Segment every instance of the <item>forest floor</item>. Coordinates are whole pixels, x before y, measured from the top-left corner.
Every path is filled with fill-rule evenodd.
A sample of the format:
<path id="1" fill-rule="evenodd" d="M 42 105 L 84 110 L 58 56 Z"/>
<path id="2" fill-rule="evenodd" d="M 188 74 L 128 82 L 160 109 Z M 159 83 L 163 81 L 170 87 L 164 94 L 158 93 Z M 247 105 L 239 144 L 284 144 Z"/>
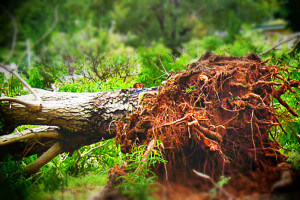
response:
<path id="1" fill-rule="evenodd" d="M 251 172 L 246 175 L 241 173 L 231 177 L 228 183 L 222 187 L 222 190 L 216 188 L 217 187 L 210 183 L 206 183 L 206 186 L 204 186 L 199 181 L 192 180 L 181 183 L 162 184 L 157 185 L 157 189 L 155 193 L 154 192 L 154 197 L 158 199 L 191 200 L 195 200 L 202 199 L 200 200 L 223 199 L 233 199 L 250 200 L 254 199 L 269 200 L 298 200 L 300 195 L 299 187 L 300 181 L 300 175 L 299 171 L 294 174 L 292 183 L 288 183 L 278 190 L 274 192 L 270 191 L 275 182 L 279 183 L 280 178 L 277 173 L 275 169 L 267 172 L 259 172 L 255 171 Z M 225 193 L 221 191 L 224 189 Z M 198 186 L 202 185 L 201 187 Z"/>

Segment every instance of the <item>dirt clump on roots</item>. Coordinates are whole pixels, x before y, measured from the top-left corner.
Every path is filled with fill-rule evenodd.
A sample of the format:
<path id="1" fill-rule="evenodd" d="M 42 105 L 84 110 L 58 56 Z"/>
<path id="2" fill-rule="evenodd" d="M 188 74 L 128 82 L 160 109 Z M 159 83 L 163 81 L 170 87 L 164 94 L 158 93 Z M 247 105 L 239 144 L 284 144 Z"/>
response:
<path id="1" fill-rule="evenodd" d="M 128 122 L 118 122 L 116 142 L 121 145 L 122 152 L 129 153 L 134 145 L 148 144 L 153 140 L 160 140 L 163 144 L 164 159 L 169 162 L 165 165 L 158 165 L 153 169 L 163 182 L 191 185 L 202 190 L 209 190 L 213 185 L 210 181 L 196 175 L 193 170 L 200 172 L 208 176 L 213 180 L 218 180 L 223 175 L 231 178 L 227 189 L 236 196 L 248 194 L 254 192 L 261 193 L 268 193 L 272 185 L 278 178 L 276 171 L 276 165 L 284 160 L 283 156 L 278 153 L 279 144 L 271 140 L 272 134 L 270 130 L 272 127 L 279 126 L 278 115 L 273 105 L 273 100 L 277 99 L 291 115 L 299 116 L 280 96 L 286 92 L 296 92 L 291 88 L 300 86 L 299 81 L 286 79 L 282 74 L 287 73 L 285 69 L 267 64 L 256 55 L 251 53 L 241 58 L 230 56 L 220 56 L 207 52 L 196 61 L 189 64 L 186 70 L 172 74 L 166 82 L 159 88 L 157 93 L 146 93 L 142 95 L 140 104 L 141 108 L 129 116 Z"/>

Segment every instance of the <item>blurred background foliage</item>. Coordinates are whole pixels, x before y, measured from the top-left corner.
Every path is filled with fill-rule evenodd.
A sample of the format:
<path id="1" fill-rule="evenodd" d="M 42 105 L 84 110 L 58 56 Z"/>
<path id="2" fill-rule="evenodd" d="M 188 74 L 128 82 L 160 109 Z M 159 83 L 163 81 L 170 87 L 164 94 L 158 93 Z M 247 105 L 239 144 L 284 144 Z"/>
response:
<path id="1" fill-rule="evenodd" d="M 279 38 L 275 34 L 271 37 L 265 35 L 261 29 L 254 29 L 265 23 L 279 18 L 283 20 L 285 33 L 299 30 L 299 23 L 294 19 L 299 7 L 297 1 L 289 0 L 260 0 L 256 1 L 242 0 L 216 0 L 212 1 L 204 0 L 185 1 L 175 0 L 81 0 L 24 0 L 5 0 L 1 3 L 0 28 L 0 61 L 8 63 L 13 62 L 17 63 L 19 72 L 26 78 L 33 87 L 48 88 L 55 82 L 73 82 L 83 77 L 89 80 L 92 85 L 99 81 L 106 81 L 110 79 L 121 79 L 127 84 L 131 84 L 136 81 L 142 82 L 148 86 L 159 85 L 163 79 L 167 77 L 170 72 L 180 70 L 192 59 L 196 58 L 205 50 L 210 50 L 222 54 L 230 54 L 242 56 L 249 52 L 261 53 Z M 13 55 L 9 58 L 14 32 L 17 35 Z M 12 21 L 16 22 L 17 32 L 14 28 Z M 266 37 L 270 40 L 266 43 Z"/>
<path id="2" fill-rule="evenodd" d="M 269 49 L 279 41 L 300 30 L 300 1 L 292 0 L 161 0 L 2 0 L 0 10 L 0 62 L 5 64 L 16 63 L 20 74 L 31 86 L 50 90 L 72 92 L 88 92 L 109 91 L 131 87 L 137 82 L 143 83 L 147 87 L 158 86 L 173 72 L 183 70 L 192 59 L 196 59 L 207 50 L 223 55 L 243 56 L 250 52 L 259 54 Z M 126 159 L 112 140 L 83 147 L 72 155 L 66 154 L 60 155 L 44 167 L 39 174 L 28 179 L 21 173 L 21 167 L 36 159 L 36 155 L 19 161 L 9 155 L 5 162 L 0 162 L 0 193 L 12 199 L 50 199 L 64 189 L 65 193 L 74 193 L 73 188 L 85 190 L 96 189 L 107 181 L 108 169 L 118 164 L 122 166 Z M 281 152 L 288 156 L 288 161 L 300 169 L 299 118 L 291 118 L 290 123 L 280 122 L 285 126 L 288 136 L 279 128 L 272 130 L 275 138 L 282 146 Z M 279 46 L 278 50 L 271 51 L 263 55 L 263 59 L 270 59 L 269 64 L 287 67 L 291 70 L 291 78 L 300 79 L 299 59 L 300 55 L 299 48 L 292 51 L 290 43 Z M 20 81 L 6 73 L 0 73 L 0 88 L 1 96 L 13 96 L 26 94 Z M 135 181 L 138 185 L 137 189 L 153 182 L 145 176 L 138 181 L 132 175 L 122 187 L 126 188 Z M 287 93 L 284 99 L 299 113 L 299 98 Z M 284 112 L 284 108 L 279 108 L 278 112 Z M 0 115 L 0 131 L 2 127 Z M 11 39 L 16 35 L 16 40 Z"/>

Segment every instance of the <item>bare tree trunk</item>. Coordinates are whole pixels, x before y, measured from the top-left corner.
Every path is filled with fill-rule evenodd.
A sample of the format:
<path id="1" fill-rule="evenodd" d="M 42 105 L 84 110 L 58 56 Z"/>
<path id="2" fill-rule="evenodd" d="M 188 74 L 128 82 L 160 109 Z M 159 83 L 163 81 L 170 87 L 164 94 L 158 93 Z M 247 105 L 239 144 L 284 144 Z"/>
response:
<path id="1" fill-rule="evenodd" d="M 46 125 L 49 127 L 41 127 L 9 135 L 4 135 L 0 137 L 0 155 L 4 155 L 8 152 L 17 154 L 28 155 L 36 153 L 44 153 L 37 161 L 24 170 L 29 173 L 33 173 L 39 170 L 40 167 L 49 161 L 49 157 L 54 157 L 62 152 L 72 152 L 82 146 L 100 141 L 104 139 L 115 138 L 116 132 L 115 121 L 126 117 L 126 114 L 130 113 L 136 110 L 138 105 L 139 94 L 146 91 L 155 91 L 157 88 L 139 89 L 130 88 L 132 89 L 119 90 L 113 92 L 83 93 L 51 92 L 39 89 L 35 89 L 43 101 L 42 105 L 40 110 L 32 110 L 25 106 L 14 102 L 0 102 L 0 113 L 4 118 L 4 125 L 12 127 L 16 127 L 20 125 Z M 18 97 L 23 102 L 35 103 L 34 96 L 30 94 Z"/>
<path id="2" fill-rule="evenodd" d="M 143 89 L 128 89 L 124 90 L 120 90 L 113 92 L 85 93 L 50 92 L 42 90 L 36 90 L 42 98 L 43 102 L 41 109 L 37 111 L 28 110 L 23 104 L 4 102 L 0 104 L 0 111 L 5 119 L 5 124 L 9 124 L 15 127 L 26 124 L 37 125 L 46 125 L 57 126 L 65 131 L 72 132 L 79 132 L 89 134 L 101 134 L 104 138 L 108 132 L 108 126 L 112 121 L 124 116 L 126 113 L 134 111 L 137 107 L 139 94 Z M 31 94 L 18 97 L 18 99 L 29 102 L 34 102 Z"/>

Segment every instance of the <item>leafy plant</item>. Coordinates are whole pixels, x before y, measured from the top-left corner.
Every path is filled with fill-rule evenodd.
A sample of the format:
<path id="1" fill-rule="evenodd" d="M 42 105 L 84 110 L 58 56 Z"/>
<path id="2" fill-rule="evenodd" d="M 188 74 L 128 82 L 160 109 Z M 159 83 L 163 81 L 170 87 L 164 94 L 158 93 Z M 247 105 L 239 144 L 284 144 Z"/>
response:
<path id="1" fill-rule="evenodd" d="M 288 157 L 287 161 L 291 163 L 295 167 L 298 169 L 300 168 L 300 139 L 299 135 L 300 127 L 300 121 L 299 117 L 286 116 L 286 108 L 281 105 L 275 98 L 274 100 L 274 104 L 277 108 L 278 114 L 284 117 L 277 119 L 283 128 L 277 127 L 272 130 L 273 138 L 281 144 L 282 149 L 279 151 Z M 269 57 L 269 64 L 277 65 L 289 69 L 290 73 L 283 73 L 281 74 L 286 80 L 293 79 L 299 80 L 300 78 L 299 64 L 300 52 L 299 50 L 294 52 L 294 54 L 288 53 L 291 51 L 285 47 L 280 50 L 271 52 L 267 55 L 265 55 Z M 300 100 L 299 96 L 291 92 L 282 95 L 282 99 L 294 110 L 299 114 L 300 106 Z M 300 89 L 299 88 L 295 88 L 295 90 L 299 95 Z"/>
<path id="2" fill-rule="evenodd" d="M 190 85 L 188 89 L 187 87 L 185 90 L 185 93 L 188 94 L 193 92 L 197 90 L 197 87 L 194 85 Z"/>
<path id="3" fill-rule="evenodd" d="M 148 199 L 153 199 L 150 195 L 154 192 L 155 188 L 150 186 L 155 183 L 156 176 L 151 169 L 155 164 L 160 163 L 166 163 L 167 161 L 163 159 L 163 155 L 160 149 L 163 145 L 161 141 L 157 141 L 155 148 L 145 160 L 145 152 L 148 145 L 142 145 L 133 147 L 131 154 L 126 154 L 126 159 L 129 164 L 126 167 L 130 172 L 125 175 L 118 178 L 123 180 L 122 184 L 116 186 L 121 189 L 123 193 L 133 199 L 139 200 Z"/>
<path id="4" fill-rule="evenodd" d="M 30 199 L 42 199 L 47 197 L 49 193 L 52 194 L 49 198 L 53 198 L 60 194 L 57 191 L 68 189 L 75 187 L 81 188 L 88 187 L 95 187 L 104 184 L 107 180 L 109 168 L 114 166 L 116 163 L 120 165 L 124 164 L 124 155 L 120 152 L 120 148 L 115 145 L 114 139 L 105 141 L 82 147 L 71 155 L 67 153 L 60 154 L 42 168 L 39 173 L 38 173 L 31 178 L 25 180 L 29 181 L 31 193 L 28 197 Z M 33 155 L 23 159 L 20 166 L 24 166 L 37 159 L 37 155 Z"/>
<path id="5" fill-rule="evenodd" d="M 27 93 L 24 89 L 22 83 L 15 77 L 10 75 L 7 77 L 5 77 L 4 73 L 1 73 L 0 71 L 0 94 L 1 96 L 5 96 L 14 97 L 12 96 L 22 95 Z"/>
<path id="6" fill-rule="evenodd" d="M 224 43 L 221 38 L 215 35 L 211 35 L 213 36 L 207 36 L 202 38 L 201 43 L 201 48 L 203 48 L 205 50 L 213 51 L 219 49 L 222 45 L 223 47 Z"/>
<path id="7" fill-rule="evenodd" d="M 139 50 L 139 54 L 141 66 L 140 72 L 138 76 L 138 81 L 145 84 L 146 87 L 161 85 L 161 82 L 166 79 L 171 70 L 172 69 L 171 64 L 174 60 L 171 54 L 171 50 L 161 44 L 156 44 L 151 47 L 147 48 L 140 48 Z"/>
<path id="8" fill-rule="evenodd" d="M 66 68 L 64 67 L 59 59 L 54 59 L 54 62 L 51 58 L 44 56 L 46 57 L 41 57 L 29 68 L 28 73 L 28 82 L 32 87 L 43 88 L 49 88 L 51 83 L 53 83 L 57 80 L 60 80 L 62 76 L 66 74 Z"/>
<path id="9" fill-rule="evenodd" d="M 222 189 L 224 185 L 228 183 L 231 178 L 232 177 L 227 177 L 221 176 L 219 181 L 214 184 L 214 186 L 210 191 L 210 193 L 214 194 L 212 195 L 217 195 L 218 188 L 219 189 L 221 188 Z"/>
<path id="10" fill-rule="evenodd" d="M 133 79 L 129 79 L 125 82 L 121 79 L 110 79 L 102 81 L 95 82 L 91 80 L 87 80 L 83 78 L 78 81 L 74 83 L 66 83 L 61 86 L 60 91 L 65 92 L 92 92 L 109 91 L 113 91 L 119 89 L 123 89 L 132 87 L 134 85 L 134 81 Z"/>
<path id="11" fill-rule="evenodd" d="M 49 163 L 42 169 L 41 175 L 40 175 L 38 180 L 40 183 L 38 186 L 39 189 L 43 191 L 48 191 L 52 193 L 53 192 L 56 190 L 61 189 L 66 187 L 68 183 L 67 175 L 61 167 L 54 162 L 53 161 Z"/>
<path id="12" fill-rule="evenodd" d="M 4 160 L 0 162 L 0 188 L 1 198 L 6 199 L 14 199 L 12 200 L 24 199 L 29 193 L 31 189 L 31 183 L 29 179 L 27 179 L 23 173 L 19 162 L 15 161 L 13 157 L 9 156 L 7 156 Z"/>

